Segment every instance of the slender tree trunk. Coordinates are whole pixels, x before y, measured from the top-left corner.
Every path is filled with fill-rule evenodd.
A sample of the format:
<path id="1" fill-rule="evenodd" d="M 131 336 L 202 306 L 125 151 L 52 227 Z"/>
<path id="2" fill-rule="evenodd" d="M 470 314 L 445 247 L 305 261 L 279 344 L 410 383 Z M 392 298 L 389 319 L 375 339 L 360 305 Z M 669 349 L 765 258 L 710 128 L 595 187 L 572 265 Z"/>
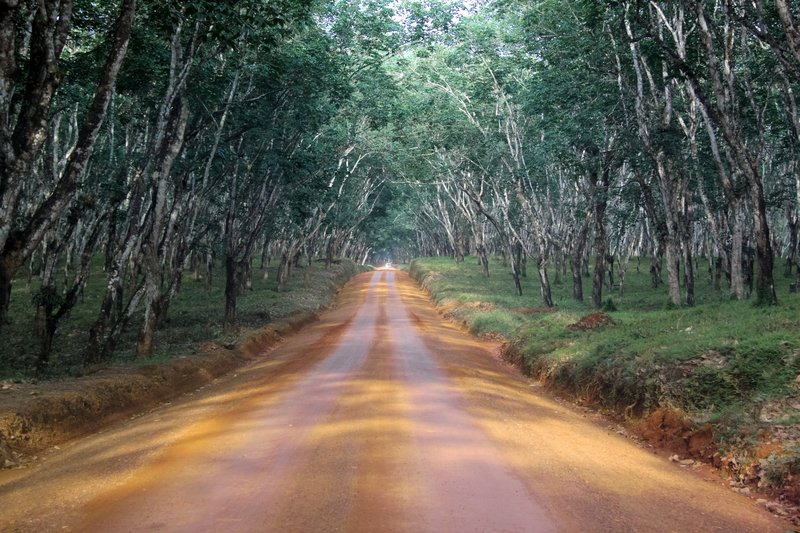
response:
<path id="1" fill-rule="evenodd" d="M 270 241 L 269 239 L 265 237 L 262 249 L 260 260 L 260 269 L 265 270 L 268 266 L 269 249 Z M 267 280 L 267 277 L 263 278 Z M 266 277 L 266 271 L 265 274 Z"/>
<path id="2" fill-rule="evenodd" d="M 731 261 L 730 269 L 731 275 L 731 293 L 738 299 L 742 301 L 745 297 L 743 267 L 743 257 L 742 253 L 744 244 L 743 240 L 744 226 L 743 214 L 741 211 L 741 206 L 737 205 L 733 214 L 733 227 L 732 238 Z"/>
<path id="3" fill-rule="evenodd" d="M 794 214 L 791 209 L 787 209 L 787 223 L 789 246 L 786 257 L 784 269 L 784 277 L 789 278 L 792 276 L 792 271 L 795 264 L 798 250 L 798 226 L 800 222 L 800 217 Z"/>
<path id="4" fill-rule="evenodd" d="M 523 292 L 521 283 L 520 268 L 514 248 L 511 243 L 507 243 L 505 247 L 505 255 L 508 259 L 508 266 L 510 266 L 512 278 L 514 284 L 515 292 L 518 296 L 522 296 Z"/>
<path id="5" fill-rule="evenodd" d="M 688 243 L 684 243 L 684 288 L 686 295 L 686 305 L 691 306 L 695 305 L 694 284 L 694 267 L 691 247 Z"/>
<path id="6" fill-rule="evenodd" d="M 325 268 L 330 269 L 332 265 L 334 260 L 335 238 L 335 229 L 331 235 L 329 239 L 326 247 L 326 251 Z"/>
<path id="7" fill-rule="evenodd" d="M 482 270 L 483 275 L 488 278 L 490 276 L 489 265 L 489 261 L 487 255 L 486 248 L 481 244 L 476 251 L 479 258 L 479 262 Z"/>
<path id="8" fill-rule="evenodd" d="M 796 289 L 799 293 L 800 291 L 800 254 L 798 254 L 796 268 L 795 273 L 796 271 L 796 278 L 795 283 Z"/>
<path id="9" fill-rule="evenodd" d="M 152 353 L 153 341 L 157 322 L 155 306 L 158 296 L 153 294 L 153 286 L 146 283 L 146 287 L 145 292 L 146 296 L 146 300 L 143 324 L 140 331 L 136 348 L 136 352 L 139 357 L 149 357 Z M 157 291 L 157 287 L 154 289 Z"/>
<path id="10" fill-rule="evenodd" d="M 709 6 L 702 2 L 695 2 L 694 7 L 697 16 L 699 35 L 708 55 L 707 69 L 712 81 L 713 99 L 705 92 L 695 74 L 685 69 L 681 70 L 690 82 L 694 92 L 706 111 L 706 115 L 718 128 L 731 150 L 732 161 L 745 177 L 747 182 L 754 225 L 756 245 L 756 259 L 758 266 L 756 285 L 756 304 L 761 305 L 777 304 L 773 275 L 774 260 L 763 190 L 763 181 L 757 157 L 742 135 L 741 119 L 730 111 L 735 108 L 736 93 L 725 89 L 731 83 L 735 69 L 730 69 L 730 52 L 732 39 L 727 38 L 727 30 L 724 34 L 713 30 L 707 18 L 706 11 Z M 722 34 L 722 51 L 720 45 L 718 40 Z"/>
<path id="11" fill-rule="evenodd" d="M 572 273 L 572 293 L 574 299 L 580 302 L 584 302 L 583 291 L 583 285 L 582 264 L 583 260 L 581 256 L 571 258 L 570 264 Z"/>
<path id="12" fill-rule="evenodd" d="M 592 303 L 594 307 L 598 308 L 602 307 L 602 291 L 605 275 L 605 253 L 596 253 L 595 260 L 594 274 L 592 288 Z M 595 249 L 596 251 L 606 246 L 604 235 L 599 238 L 596 235 L 595 242 Z"/>
<path id="13" fill-rule="evenodd" d="M 666 249 L 666 262 L 668 281 L 668 290 L 670 301 L 673 305 L 681 306 L 680 281 L 680 265 L 681 255 L 679 251 L 679 245 L 671 235 L 667 240 Z"/>
<path id="14" fill-rule="evenodd" d="M 281 256 L 278 270 L 277 289 L 278 292 L 283 292 L 290 275 L 291 260 L 287 252 L 285 250 Z"/>
<path id="15" fill-rule="evenodd" d="M 41 373 L 45 371 L 48 367 L 52 350 L 53 341 L 57 327 L 57 321 L 51 317 L 47 317 L 45 324 L 41 331 L 40 346 L 40 351 L 37 363 L 37 372 Z"/>
<path id="16" fill-rule="evenodd" d="M 539 276 L 541 293 L 544 305 L 547 307 L 553 307 L 554 305 L 552 297 L 550 283 L 547 270 L 547 261 L 540 259 L 537 262 L 537 269 Z"/>
<path id="17" fill-rule="evenodd" d="M 523 248 L 521 244 L 516 244 L 514 248 L 514 261 L 517 266 L 517 270 L 522 278 L 527 278 L 527 256 L 523 252 Z"/>
<path id="18" fill-rule="evenodd" d="M 606 257 L 608 249 L 605 225 L 605 214 L 607 206 L 607 191 L 609 182 L 608 169 L 604 169 L 601 175 L 594 172 L 590 174 L 591 183 L 594 190 L 594 204 L 595 238 L 594 242 L 595 262 L 594 275 L 592 287 L 592 303 L 594 307 L 598 308 L 602 307 L 602 290 L 605 279 Z"/>
<path id="19" fill-rule="evenodd" d="M 239 291 L 239 284 L 236 260 L 232 255 L 226 255 L 225 262 L 226 283 L 225 284 L 225 303 L 223 329 L 227 333 L 232 333 L 236 331 L 237 324 L 236 307 L 236 302 Z"/>
<path id="20" fill-rule="evenodd" d="M 662 284 L 661 274 L 661 265 L 663 257 L 663 250 L 665 247 L 662 243 L 658 243 L 654 252 L 651 261 L 650 271 L 652 288 L 656 289 Z"/>
<path id="21" fill-rule="evenodd" d="M 589 221 L 587 217 L 582 223 L 581 229 L 576 236 L 571 250 L 569 256 L 569 261 L 572 277 L 572 294 L 574 299 L 580 302 L 584 302 L 583 286 L 584 255 L 585 255 L 589 233 Z"/>
<path id="22" fill-rule="evenodd" d="M 109 336 L 109 330 L 118 313 L 118 299 L 121 299 L 121 294 L 119 286 L 119 277 L 114 266 L 111 267 L 110 277 L 103 301 L 101 305 L 99 315 L 97 319 L 90 328 L 87 347 L 84 358 L 85 364 L 97 364 L 106 358 L 106 347 Z"/>
<path id="23" fill-rule="evenodd" d="M 512 277 L 515 289 L 515 293 L 519 296 L 522 296 L 523 292 L 521 282 L 520 274 L 517 269 L 512 269 Z"/>
<path id="24" fill-rule="evenodd" d="M 755 278 L 756 305 L 777 305 L 777 296 L 774 283 L 774 257 L 770 240 L 770 233 L 766 213 L 766 208 L 763 193 L 753 192 L 755 228 L 756 250 L 756 274 Z M 752 187 L 761 189 L 761 181 Z"/>
<path id="25" fill-rule="evenodd" d="M 141 300 L 145 290 L 143 286 L 132 288 L 132 294 L 127 304 L 122 301 L 123 291 L 119 277 L 115 272 L 109 281 L 99 316 L 90 329 L 89 340 L 85 354 L 84 363 L 89 364 L 100 363 L 109 359 L 115 350 L 116 344 L 125 326 Z M 119 268 L 115 266 L 115 271 Z"/>
<path id="26" fill-rule="evenodd" d="M 165 292 L 155 301 L 154 306 L 156 317 L 156 329 L 161 330 L 165 328 L 169 321 L 169 312 L 170 306 L 181 287 L 183 276 L 183 263 L 186 261 L 180 261 L 173 267 L 173 271 L 169 274 L 171 277 L 168 282 L 168 286 Z M 177 255 L 183 255 L 183 252 L 178 252 Z"/>
<path id="27" fill-rule="evenodd" d="M 454 258 L 457 263 L 461 263 L 464 262 L 465 256 L 464 252 L 463 245 L 460 238 L 456 237 L 454 241 Z"/>
<path id="28" fill-rule="evenodd" d="M 9 269 L 6 265 L 4 260 L 0 257 L 0 330 L 2 330 L 2 326 L 8 322 L 10 300 L 14 269 Z"/>
<path id="29" fill-rule="evenodd" d="M 507 252 L 511 269 L 511 273 L 516 293 L 519 297 L 523 295 L 523 291 L 521 283 L 521 278 L 519 257 L 513 244 L 509 244 L 507 247 Z"/>

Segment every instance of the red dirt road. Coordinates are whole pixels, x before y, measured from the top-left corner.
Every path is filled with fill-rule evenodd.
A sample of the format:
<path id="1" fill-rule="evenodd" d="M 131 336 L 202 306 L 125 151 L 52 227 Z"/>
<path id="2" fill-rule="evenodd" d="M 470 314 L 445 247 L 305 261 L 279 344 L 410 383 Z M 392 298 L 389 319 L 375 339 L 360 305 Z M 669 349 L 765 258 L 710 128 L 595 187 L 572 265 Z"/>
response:
<path id="1" fill-rule="evenodd" d="M 453 532 L 526 531 L 783 531 L 789 528 L 750 500 L 642 449 L 579 412 L 537 394 L 528 382 L 492 357 L 488 345 L 468 337 L 441 319 L 406 274 L 390 271 L 361 274 L 342 291 L 337 309 L 325 314 L 320 322 L 293 336 L 258 362 L 180 401 L 52 452 L 30 469 L 0 472 L 0 531 L 409 531 Z"/>

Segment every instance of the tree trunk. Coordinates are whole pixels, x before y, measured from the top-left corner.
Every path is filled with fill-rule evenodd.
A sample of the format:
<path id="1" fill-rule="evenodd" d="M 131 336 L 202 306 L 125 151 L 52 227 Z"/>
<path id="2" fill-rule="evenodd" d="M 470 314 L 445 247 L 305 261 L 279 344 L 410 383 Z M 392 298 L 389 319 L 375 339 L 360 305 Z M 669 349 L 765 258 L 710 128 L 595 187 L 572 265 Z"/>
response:
<path id="1" fill-rule="evenodd" d="M 260 269 L 266 270 L 269 265 L 269 252 L 270 240 L 265 237 L 260 258 Z M 267 275 L 265 271 L 265 276 Z M 264 279 L 268 279 L 266 277 Z"/>
<path id="2" fill-rule="evenodd" d="M 796 278 L 795 283 L 798 291 L 800 292 L 800 252 L 797 257 L 796 271 Z"/>
<path id="3" fill-rule="evenodd" d="M 6 266 L 2 258 L 0 258 L 0 330 L 9 320 L 9 309 L 13 276 L 13 269 L 9 270 Z"/>
<path id="4" fill-rule="evenodd" d="M 157 299 L 155 303 L 156 323 L 156 329 L 159 330 L 165 329 L 169 321 L 169 312 L 170 306 L 175 296 L 178 292 L 182 283 L 182 269 L 180 268 L 175 272 L 173 274 L 173 278 L 170 282 L 170 286 L 166 293 L 162 297 Z"/>
<path id="5" fill-rule="evenodd" d="M 662 258 L 661 245 L 658 245 L 658 249 L 654 251 L 651 261 L 650 271 L 652 288 L 656 289 L 659 287 L 662 281 L 661 278 L 661 264 Z"/>
<path id="6" fill-rule="evenodd" d="M 594 274 L 592 288 L 592 303 L 594 307 L 598 308 L 602 307 L 602 291 L 605 275 L 605 253 L 596 253 L 595 260 Z M 598 237 L 595 238 L 595 249 L 598 250 L 601 246 L 605 248 L 605 238 L 603 235 L 602 241 L 598 242 Z"/>
<path id="7" fill-rule="evenodd" d="M 482 243 L 476 247 L 476 252 L 478 256 L 483 275 L 488 278 L 490 276 L 489 267 L 489 262 L 485 246 Z"/>
<path id="8" fill-rule="evenodd" d="M 777 303 L 773 274 L 774 258 L 770 238 L 763 188 L 763 180 L 758 157 L 753 154 L 751 146 L 742 136 L 742 118 L 731 112 L 735 107 L 735 93 L 724 88 L 732 83 L 734 69 L 725 71 L 729 64 L 726 58 L 724 62 L 720 58 L 730 54 L 731 39 L 723 38 L 722 46 L 724 50 L 719 50 L 718 38 L 721 34 L 714 31 L 708 21 L 706 13 L 708 6 L 703 2 L 695 2 L 694 6 L 698 22 L 697 27 L 708 58 L 706 65 L 712 81 L 713 100 L 704 90 L 695 73 L 682 69 L 697 97 L 702 103 L 708 117 L 718 128 L 731 150 L 732 161 L 746 178 L 754 223 L 756 246 L 756 260 L 758 264 L 756 287 L 756 305 L 772 305 Z"/>
<path id="9" fill-rule="evenodd" d="M 108 360 L 114 352 L 117 341 L 130 317 L 137 307 L 144 293 L 144 285 L 132 288 L 133 293 L 127 304 L 122 301 L 123 291 L 118 274 L 113 273 L 109 282 L 98 319 L 90 329 L 89 340 L 84 359 L 85 364 L 95 364 Z M 115 271 L 120 267 L 114 266 Z"/>
<path id="10" fill-rule="evenodd" d="M 546 261 L 540 260 L 537 263 L 537 269 L 539 276 L 542 299 L 545 306 L 550 308 L 554 306 L 552 297 L 550 284 L 547 269 Z"/>
<path id="11" fill-rule="evenodd" d="M 514 283 L 515 291 L 518 296 L 522 296 L 523 292 L 521 283 L 520 274 L 516 269 L 512 269 L 512 278 Z"/>
<path id="12" fill-rule="evenodd" d="M 581 256 L 571 258 L 570 265 L 572 273 L 572 293 L 574 299 L 580 302 L 584 302 L 582 280 L 583 280 L 582 269 L 583 258 L 581 253 Z"/>
<path id="13" fill-rule="evenodd" d="M 668 236 L 666 246 L 666 262 L 668 281 L 668 291 L 670 302 L 676 306 L 681 306 L 680 281 L 680 265 L 681 255 L 679 251 L 679 246 L 673 236 Z"/>
<path id="14" fill-rule="evenodd" d="M 686 295 L 686 305 L 691 306 L 695 305 L 694 284 L 694 270 L 692 250 L 689 242 L 684 242 L 684 288 Z"/>
<path id="15" fill-rule="evenodd" d="M 454 258 L 457 263 L 463 263 L 465 256 L 462 245 L 459 238 L 454 239 Z"/>
<path id="16" fill-rule="evenodd" d="M 523 291 L 521 281 L 519 257 L 515 248 L 512 244 L 509 243 L 507 252 L 510 264 L 512 277 L 514 283 L 515 291 L 518 296 L 523 296 Z"/>
<path id="17" fill-rule="evenodd" d="M 583 287 L 583 282 L 584 258 L 586 251 L 589 232 L 589 219 L 587 216 L 583 221 L 580 230 L 575 237 L 569 253 L 569 263 L 572 275 L 572 294 L 574 299 L 580 302 L 584 302 Z"/>
<path id="18" fill-rule="evenodd" d="M 763 192 L 758 193 L 754 191 L 753 196 L 754 209 L 756 248 L 756 300 L 755 305 L 777 305 L 777 297 L 774 284 L 774 258 L 770 239 L 770 235 Z M 760 182 L 752 185 L 754 189 L 761 190 Z"/>
<path id="19" fill-rule="evenodd" d="M 798 227 L 800 224 L 800 216 L 794 214 L 791 209 L 787 209 L 788 247 L 784 269 L 784 277 L 789 278 L 792 276 L 793 268 L 795 264 L 798 252 Z"/>
<path id="20" fill-rule="evenodd" d="M 745 297 L 743 269 L 743 241 L 744 223 L 741 205 L 737 205 L 733 214 L 733 227 L 730 271 L 731 273 L 731 293 L 739 300 L 743 300 Z"/>
<path id="21" fill-rule="evenodd" d="M 334 230 L 331 235 L 329 239 L 326 247 L 326 251 L 325 268 L 330 269 L 333 263 L 334 259 L 335 242 L 336 236 L 336 230 Z"/>
<path id="22" fill-rule="evenodd" d="M 154 309 L 157 297 L 149 298 L 145 306 L 144 319 L 137 343 L 136 350 L 137 357 L 149 357 L 152 353 L 153 341 L 157 322 L 155 309 Z M 149 287 L 145 292 L 150 292 Z"/>
<path id="23" fill-rule="evenodd" d="M 226 255 L 225 262 L 226 283 L 225 284 L 225 303 L 223 329 L 225 333 L 232 333 L 236 331 L 237 324 L 236 307 L 236 302 L 239 291 L 239 284 L 236 261 L 234 257 L 230 255 Z"/>
<path id="24" fill-rule="evenodd" d="M 213 280 L 214 260 L 212 252 L 209 251 L 206 255 L 205 266 L 206 273 L 207 283 L 209 287 L 213 285 Z"/>
<path id="25" fill-rule="evenodd" d="M 109 336 L 109 330 L 116 314 L 117 314 L 118 304 L 117 300 L 121 298 L 121 294 L 118 284 L 118 277 L 115 272 L 111 272 L 109 281 L 100 310 L 99 316 L 90 328 L 87 348 L 84 357 L 85 364 L 96 364 L 106 359 L 108 352 L 107 348 Z"/>
<path id="26" fill-rule="evenodd" d="M 290 275 L 290 266 L 291 261 L 289 256 L 286 252 L 282 252 L 281 258 L 278 269 L 277 288 L 277 292 L 283 292 Z"/>
<path id="27" fill-rule="evenodd" d="M 590 178 L 594 191 L 594 206 L 595 238 L 594 242 L 595 262 L 594 275 L 592 287 L 592 303 L 594 307 L 599 308 L 602 306 L 602 291 L 605 278 L 606 258 L 608 247 L 605 226 L 605 214 L 607 206 L 607 191 L 609 182 L 608 169 L 604 169 L 600 175 L 596 172 L 590 173 Z"/>
<path id="28" fill-rule="evenodd" d="M 57 328 L 57 321 L 50 316 L 45 318 L 44 325 L 40 332 L 40 352 L 37 361 L 36 369 L 38 373 L 43 373 L 47 368 L 49 364 L 54 336 Z"/>

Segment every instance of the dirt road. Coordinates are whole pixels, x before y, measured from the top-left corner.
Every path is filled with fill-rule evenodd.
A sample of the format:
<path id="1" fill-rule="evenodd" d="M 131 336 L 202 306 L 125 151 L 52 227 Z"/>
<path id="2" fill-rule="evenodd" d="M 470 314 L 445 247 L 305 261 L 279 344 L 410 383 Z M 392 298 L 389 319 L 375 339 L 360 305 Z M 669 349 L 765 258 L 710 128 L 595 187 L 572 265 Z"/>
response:
<path id="1" fill-rule="evenodd" d="M 177 402 L 53 452 L 30 469 L 0 472 L 0 531 L 428 531 L 432 532 L 503 531 L 783 531 L 789 528 L 751 501 L 635 445 L 586 415 L 537 394 L 527 381 L 492 357 L 489 346 L 468 337 L 441 320 L 407 275 L 389 270 L 360 275 L 344 289 L 336 309 L 326 314 L 319 323 L 292 337 L 257 363 Z"/>

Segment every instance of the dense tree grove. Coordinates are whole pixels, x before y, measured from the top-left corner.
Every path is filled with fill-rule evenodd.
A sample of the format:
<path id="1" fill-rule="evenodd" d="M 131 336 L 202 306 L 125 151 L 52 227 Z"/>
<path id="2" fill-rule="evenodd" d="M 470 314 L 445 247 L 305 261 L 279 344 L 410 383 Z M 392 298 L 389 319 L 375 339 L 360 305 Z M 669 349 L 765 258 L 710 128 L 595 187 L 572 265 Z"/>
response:
<path id="1" fill-rule="evenodd" d="M 451 254 L 458 260 L 473 250 L 483 265 L 487 251 L 504 254 L 517 286 L 529 260 L 536 264 L 544 305 L 552 306 L 549 276 L 572 274 L 574 298 L 583 300 L 582 278 L 592 276 L 591 303 L 600 307 L 605 286 L 624 292 L 624 276 L 630 260 L 649 257 L 653 286 L 666 282 L 673 305 L 692 305 L 701 257 L 707 259 L 709 283 L 739 299 L 752 297 L 756 304 L 777 304 L 774 279 L 777 258 L 784 260 L 778 275 L 799 276 L 798 239 L 800 179 L 797 168 L 798 112 L 796 101 L 798 64 L 798 7 L 782 0 L 567 2 L 545 1 L 487 3 L 476 15 L 464 18 L 446 40 L 410 57 L 402 67 L 415 98 L 426 102 L 427 130 L 424 135 L 432 185 L 420 193 L 417 254 Z"/>
<path id="2" fill-rule="evenodd" d="M 457 3 L 447 0 L 0 0 L 0 335 L 8 321 L 12 284 L 38 277 L 36 333 L 43 340 L 38 365 L 46 368 L 54 336 L 79 300 L 91 270 L 101 268 L 108 281 L 96 319 L 88 332 L 85 363 L 108 361 L 132 316 L 143 316 L 136 353 L 147 356 L 187 273 L 210 279 L 219 265 L 225 280 L 225 329 L 236 330 L 236 298 L 250 286 L 257 263 L 276 259 L 280 289 L 301 260 L 401 260 L 416 255 L 474 256 L 489 277 L 491 255 L 502 255 L 520 295 L 522 277 L 534 266 L 544 306 L 553 306 L 549 278 L 570 278 L 575 299 L 584 300 L 584 280 L 591 277 L 590 304 L 602 306 L 604 290 L 624 291 L 627 265 L 645 260 L 655 287 L 665 283 L 673 305 L 693 305 L 695 284 L 705 277 L 719 290 L 766 305 L 778 303 L 773 275 L 800 276 L 800 108 L 800 7 L 785 0 L 578 1 L 542 0 Z"/>

